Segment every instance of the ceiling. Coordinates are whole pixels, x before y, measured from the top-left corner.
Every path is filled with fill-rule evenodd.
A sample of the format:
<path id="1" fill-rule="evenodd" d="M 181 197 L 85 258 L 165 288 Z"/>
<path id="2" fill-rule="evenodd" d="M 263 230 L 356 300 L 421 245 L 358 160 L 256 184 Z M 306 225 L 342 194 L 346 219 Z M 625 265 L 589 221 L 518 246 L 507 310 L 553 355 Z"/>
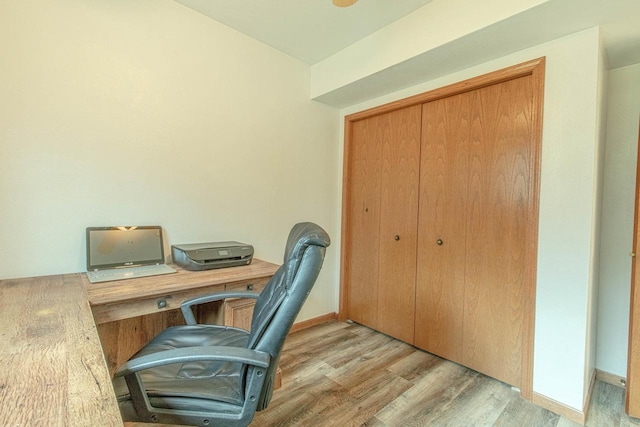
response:
<path id="1" fill-rule="evenodd" d="M 432 0 L 362 0 L 350 7 L 342 8 L 334 6 L 331 0 L 175 0 L 178 2 L 209 17 L 309 64 L 315 64 L 372 33 L 425 5 Z"/>
<path id="2" fill-rule="evenodd" d="M 351 7 L 343 8 L 335 7 L 330 0 L 175 0 L 186 6 L 311 65 L 315 64 L 424 6 L 433 0 L 361 0 Z M 614 68 L 640 62 L 640 17 L 638 11 L 639 0 L 581 0 L 577 10 L 572 7 L 561 8 L 567 16 L 548 17 L 554 21 L 563 20 L 570 27 L 576 15 L 591 14 L 588 21 L 595 25 L 601 25 L 605 44 L 609 55 L 610 67 Z M 574 3 L 570 0 L 549 0 L 549 3 Z M 545 22 L 539 22 L 540 29 L 544 30 Z"/>

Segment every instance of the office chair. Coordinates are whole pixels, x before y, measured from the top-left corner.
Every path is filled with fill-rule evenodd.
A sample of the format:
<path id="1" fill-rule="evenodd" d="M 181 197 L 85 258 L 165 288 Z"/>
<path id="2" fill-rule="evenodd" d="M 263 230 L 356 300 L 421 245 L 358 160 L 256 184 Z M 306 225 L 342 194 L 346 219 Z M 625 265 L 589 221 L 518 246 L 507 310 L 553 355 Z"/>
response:
<path id="1" fill-rule="evenodd" d="M 329 237 L 323 229 L 312 223 L 299 223 L 294 226 L 289 235 L 283 263 L 261 293 L 238 292 L 213 294 L 185 301 L 181 306 L 187 325 L 168 327 L 116 371 L 113 384 L 124 421 L 195 425 L 202 426 L 247 426 L 256 412 L 265 409 L 270 402 L 275 374 L 286 336 L 316 280 L 322 265 L 326 248 L 330 243 Z M 192 308 L 199 304 L 229 298 L 248 298 L 257 298 L 250 331 L 225 326 L 197 324 Z"/>

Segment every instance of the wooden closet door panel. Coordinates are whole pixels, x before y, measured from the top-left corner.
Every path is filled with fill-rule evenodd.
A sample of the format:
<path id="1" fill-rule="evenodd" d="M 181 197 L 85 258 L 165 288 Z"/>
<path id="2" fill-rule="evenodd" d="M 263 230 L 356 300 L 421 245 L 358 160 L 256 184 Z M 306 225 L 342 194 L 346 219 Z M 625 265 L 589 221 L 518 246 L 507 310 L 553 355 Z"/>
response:
<path id="1" fill-rule="evenodd" d="M 479 89 L 464 95 L 471 97 L 472 115 L 468 195 L 467 246 L 463 333 L 464 362 L 467 366 L 512 385 L 520 387 L 522 362 L 523 300 L 526 288 L 525 260 L 528 214 L 533 195 L 531 147 L 532 143 L 532 89 L 530 76 L 517 79 Z"/>
<path id="2" fill-rule="evenodd" d="M 414 317 L 415 295 L 417 222 L 420 146 L 421 106 L 417 105 L 380 116 L 383 123 L 384 135 L 382 147 L 382 169 L 381 192 L 379 272 L 378 305 L 378 330 L 406 342 L 413 343 L 414 335 Z"/>
<path id="3" fill-rule="evenodd" d="M 378 327 L 378 268 L 379 246 L 380 194 L 382 139 L 385 131 L 384 122 L 378 116 L 353 123 L 352 129 L 350 179 L 350 193 L 348 209 L 349 226 L 348 249 L 348 308 L 349 318 L 357 322 L 374 328 Z"/>
<path id="4" fill-rule="evenodd" d="M 639 267 L 640 259 L 640 157 L 640 133 L 639 131 L 638 144 L 638 159 L 636 173 L 635 203 L 633 245 L 632 259 L 631 280 L 630 314 L 629 329 L 627 373 L 626 396 L 626 411 L 629 416 L 636 418 L 640 417 L 640 271 Z"/>
<path id="5" fill-rule="evenodd" d="M 468 96 L 458 95 L 423 104 L 423 121 L 420 178 L 420 197 L 417 269 L 415 339 L 416 346 L 453 361 L 462 362 L 462 339 L 466 238 L 466 199 L 470 105 Z"/>

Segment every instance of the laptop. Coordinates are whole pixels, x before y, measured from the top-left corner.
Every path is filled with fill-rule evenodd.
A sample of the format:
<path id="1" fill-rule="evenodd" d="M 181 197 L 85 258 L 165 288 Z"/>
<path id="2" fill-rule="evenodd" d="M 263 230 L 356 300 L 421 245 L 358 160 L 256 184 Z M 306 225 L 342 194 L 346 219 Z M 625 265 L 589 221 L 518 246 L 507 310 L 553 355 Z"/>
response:
<path id="1" fill-rule="evenodd" d="M 90 282 L 95 283 L 175 273 L 174 269 L 165 264 L 162 228 L 158 226 L 129 226 L 125 227 L 87 227 L 86 232 L 87 264 L 87 275 Z"/>

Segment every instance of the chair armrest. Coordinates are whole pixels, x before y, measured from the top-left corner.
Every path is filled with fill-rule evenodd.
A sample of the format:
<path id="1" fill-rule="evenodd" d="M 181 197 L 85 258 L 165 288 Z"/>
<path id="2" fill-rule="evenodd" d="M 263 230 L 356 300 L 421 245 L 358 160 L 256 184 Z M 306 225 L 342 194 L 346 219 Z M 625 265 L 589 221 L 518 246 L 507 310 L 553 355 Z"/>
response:
<path id="1" fill-rule="evenodd" d="M 122 365 L 115 374 L 115 377 L 124 376 L 147 369 L 170 364 L 179 363 L 203 361 L 224 361 L 242 363 L 259 367 L 265 368 L 269 367 L 270 355 L 267 353 L 241 347 L 207 346 L 200 346 L 166 350 L 134 358 Z"/>
<path id="2" fill-rule="evenodd" d="M 257 299 L 260 294 L 253 292 L 221 292 L 193 298 L 182 302 L 181 309 L 187 325 L 193 325 L 197 324 L 192 308 L 192 306 L 210 302 L 222 300 L 230 298 L 252 298 Z"/>
<path id="3" fill-rule="evenodd" d="M 158 414 L 171 419 L 172 424 L 180 420 L 183 425 L 185 420 L 194 425 L 201 425 L 202 420 L 207 418 L 209 414 L 177 409 L 167 409 L 154 407 L 151 403 L 139 371 L 168 364 L 201 361 L 227 361 L 249 364 L 247 376 L 249 396 L 243 403 L 243 412 L 249 410 L 253 413 L 257 405 L 257 399 L 266 377 L 265 372 L 271 359 L 270 354 L 241 347 L 201 346 L 166 350 L 151 354 L 134 358 L 121 366 L 115 374 L 115 377 L 124 377 L 135 411 L 143 422 L 152 423 L 158 423 Z"/>

